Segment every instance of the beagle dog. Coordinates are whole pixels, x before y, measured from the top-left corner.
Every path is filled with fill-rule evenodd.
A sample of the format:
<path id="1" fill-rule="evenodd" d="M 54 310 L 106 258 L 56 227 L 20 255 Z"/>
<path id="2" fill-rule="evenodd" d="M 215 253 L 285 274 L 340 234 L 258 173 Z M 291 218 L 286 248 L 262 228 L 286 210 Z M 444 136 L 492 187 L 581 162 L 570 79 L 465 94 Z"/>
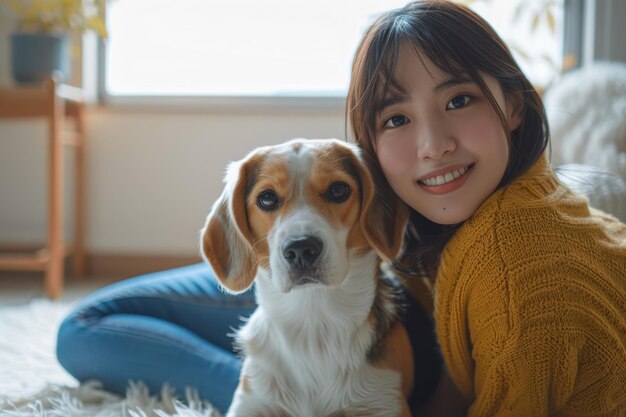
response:
<path id="1" fill-rule="evenodd" d="M 244 292 L 254 281 L 258 308 L 237 333 L 236 340 L 244 356 L 240 382 L 226 417 L 410 416 L 407 398 L 413 386 L 413 357 L 407 332 L 399 319 L 399 286 L 381 273 L 381 259 L 390 260 L 400 252 L 407 216 L 406 209 L 393 201 L 382 201 L 375 193 L 372 178 L 357 146 L 334 139 L 320 140 L 295 139 L 280 145 L 259 148 L 228 167 L 224 191 L 212 208 L 202 232 L 202 252 L 225 289 L 232 293 Z"/>

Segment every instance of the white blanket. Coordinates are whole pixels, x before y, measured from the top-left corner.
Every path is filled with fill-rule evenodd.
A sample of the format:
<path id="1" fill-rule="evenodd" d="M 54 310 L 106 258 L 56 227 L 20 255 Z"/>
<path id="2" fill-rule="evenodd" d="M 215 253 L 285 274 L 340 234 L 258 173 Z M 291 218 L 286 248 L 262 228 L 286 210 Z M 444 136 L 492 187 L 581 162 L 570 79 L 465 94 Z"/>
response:
<path id="1" fill-rule="evenodd" d="M 548 88 L 544 96 L 544 102 L 551 130 L 552 148 L 552 166 L 571 163 L 590 165 L 615 174 L 626 180 L 626 63 L 597 62 L 588 66 L 565 73 Z"/>

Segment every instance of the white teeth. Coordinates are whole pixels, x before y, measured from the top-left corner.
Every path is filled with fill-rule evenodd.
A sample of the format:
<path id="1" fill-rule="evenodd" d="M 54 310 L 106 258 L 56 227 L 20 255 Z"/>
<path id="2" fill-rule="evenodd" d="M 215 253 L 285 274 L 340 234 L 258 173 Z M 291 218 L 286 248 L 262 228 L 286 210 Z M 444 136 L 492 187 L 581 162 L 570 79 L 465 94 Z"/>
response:
<path id="1" fill-rule="evenodd" d="M 449 172 L 444 175 L 440 175 L 419 181 L 426 185 L 431 186 L 436 186 L 445 184 L 451 182 L 465 174 L 468 170 L 468 166 L 460 169 Z"/>

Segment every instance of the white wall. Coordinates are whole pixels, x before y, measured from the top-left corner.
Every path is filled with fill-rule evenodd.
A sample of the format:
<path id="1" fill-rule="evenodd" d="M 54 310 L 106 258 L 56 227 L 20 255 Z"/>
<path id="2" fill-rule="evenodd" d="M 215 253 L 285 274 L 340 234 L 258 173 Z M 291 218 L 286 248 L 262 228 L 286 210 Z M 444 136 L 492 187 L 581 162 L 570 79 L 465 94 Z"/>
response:
<path id="1" fill-rule="evenodd" d="M 88 221 L 88 249 L 91 253 L 193 255 L 198 253 L 198 232 L 213 202 L 221 192 L 223 172 L 227 163 L 240 158 L 257 146 L 275 143 L 294 137 L 343 137 L 344 127 L 343 112 L 339 110 L 306 114 L 294 112 L 255 114 L 211 114 L 196 110 L 191 113 L 105 109 L 90 109 L 87 119 L 89 141 L 87 153 Z M 0 122 L 0 238 L 0 242 L 42 242 L 45 231 L 45 125 L 39 121 Z M 67 217 L 71 218 L 72 212 L 68 198 Z M 72 171 L 67 160 L 68 173 Z"/>

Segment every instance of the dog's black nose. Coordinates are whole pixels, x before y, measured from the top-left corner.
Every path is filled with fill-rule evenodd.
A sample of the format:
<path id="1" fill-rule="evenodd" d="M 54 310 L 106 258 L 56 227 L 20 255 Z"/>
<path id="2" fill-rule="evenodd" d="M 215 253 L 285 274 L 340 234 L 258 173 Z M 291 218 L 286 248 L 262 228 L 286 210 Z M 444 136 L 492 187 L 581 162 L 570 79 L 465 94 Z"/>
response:
<path id="1" fill-rule="evenodd" d="M 307 269 L 314 265 L 323 249 L 323 242 L 319 238 L 312 236 L 305 236 L 303 237 L 291 238 L 284 243 L 282 247 L 283 252 L 283 256 L 290 266 L 302 269 Z"/>

